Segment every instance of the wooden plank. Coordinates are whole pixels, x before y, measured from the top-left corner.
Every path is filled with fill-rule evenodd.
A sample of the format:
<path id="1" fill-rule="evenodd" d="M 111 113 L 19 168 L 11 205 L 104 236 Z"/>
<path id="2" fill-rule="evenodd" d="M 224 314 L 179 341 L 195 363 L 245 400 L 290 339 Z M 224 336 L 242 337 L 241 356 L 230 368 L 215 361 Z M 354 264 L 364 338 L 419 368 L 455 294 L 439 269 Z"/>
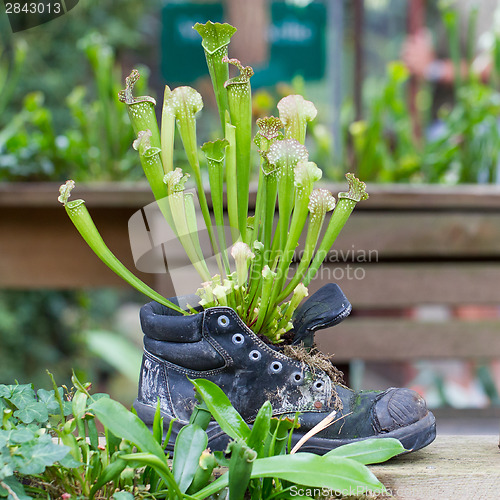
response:
<path id="1" fill-rule="evenodd" d="M 314 280 L 310 284 L 309 290 L 311 294 L 327 282 L 334 282 L 339 284 L 354 307 L 365 308 L 379 307 L 384 308 L 397 308 L 410 307 L 422 304 L 445 304 L 449 305 L 470 304 L 489 304 L 494 305 L 500 303 L 500 262 L 470 263 L 457 262 L 445 263 L 424 263 L 401 263 L 355 264 L 334 264 L 323 266 Z"/>
<path id="2" fill-rule="evenodd" d="M 388 184 L 368 184 L 369 200 L 357 205 L 356 211 L 385 210 L 417 210 L 421 211 L 442 210 L 500 210 L 500 185 L 462 185 L 456 186 Z M 81 197 L 92 203 L 115 206 L 141 206 L 153 200 L 149 186 L 144 181 L 139 182 L 107 183 L 78 183 L 74 193 L 74 198 Z M 0 205 L 7 206 L 31 205 L 54 206 L 60 183 L 0 183 Z M 336 197 L 339 191 L 346 191 L 346 183 L 334 183 L 324 182 L 322 187 L 329 188 Z M 250 190 L 250 202 L 253 207 L 257 185 L 253 183 Z"/>
<path id="3" fill-rule="evenodd" d="M 353 214 L 336 241 L 330 256 L 342 260 L 344 256 L 350 260 L 354 253 L 360 257 L 370 252 L 372 260 L 376 257 L 380 260 L 395 259 L 470 259 L 483 257 L 500 259 L 500 213 L 447 213 L 437 212 L 433 213 L 408 211 L 394 212 L 389 211 L 381 212 L 360 211 Z"/>
<path id="4" fill-rule="evenodd" d="M 423 304 L 466 305 L 472 304 L 495 305 L 500 302 L 500 265 L 455 263 L 455 264 L 426 264 L 378 264 L 362 266 L 349 265 L 325 266 L 321 269 L 317 278 L 308 286 L 310 295 L 326 284 L 333 282 L 339 284 L 355 309 L 396 309 L 407 308 Z M 188 267 L 175 271 L 173 278 L 177 293 L 191 293 L 200 286 L 200 280 L 195 270 Z M 165 279 L 164 275 L 157 278 L 160 282 Z"/>
<path id="5" fill-rule="evenodd" d="M 318 332 L 316 338 L 318 346 L 323 352 L 333 354 L 335 363 L 341 363 L 355 359 L 374 361 L 406 361 L 418 359 L 449 359 L 453 358 L 472 359 L 498 359 L 500 355 L 500 320 L 469 321 L 451 320 L 444 322 L 423 322 L 402 318 L 348 318 L 338 326 Z"/>
<path id="6" fill-rule="evenodd" d="M 427 447 L 416 452 L 395 458 L 387 463 L 369 467 L 393 496 L 384 495 L 378 498 L 395 498 L 399 500 L 420 500 L 479 499 L 484 500 L 497 499 L 500 488 L 500 455 L 498 447 L 498 435 L 478 436 L 437 436 L 435 441 Z"/>
<path id="7" fill-rule="evenodd" d="M 367 201 L 357 205 L 356 210 L 439 210 L 457 210 L 462 211 L 471 209 L 496 210 L 500 207 L 500 185 L 462 185 L 456 186 L 405 184 L 369 184 L 367 189 L 371 197 Z"/>
<path id="8" fill-rule="evenodd" d="M 36 209 L 28 209 L 2 210 L 0 220 L 0 288 L 72 288 L 110 286 L 127 287 L 128 285 L 105 266 L 85 243 L 72 224 L 62 206 L 56 210 L 40 208 Z M 134 211 L 129 209 L 115 209 L 108 208 L 91 210 L 94 220 L 108 246 L 127 267 L 150 285 L 153 281 L 153 275 L 135 272 L 127 230 L 116 221 L 127 221 Z"/>
<path id="9" fill-rule="evenodd" d="M 115 182 L 111 183 L 78 183 L 72 194 L 71 200 L 81 198 L 85 200 L 90 210 L 96 207 L 125 207 L 140 208 L 154 201 L 152 193 L 147 182 Z M 0 207 L 61 207 L 57 199 L 59 192 L 59 186 L 63 183 L 45 182 L 43 183 L 0 183 Z"/>
<path id="10" fill-rule="evenodd" d="M 0 287 L 64 287 L 118 285 L 123 283 L 99 262 L 74 230 L 62 208 L 10 208 L 4 207 L 0 213 L 1 238 L 0 243 Z M 431 303 L 457 304 L 500 303 L 500 263 L 422 263 L 418 264 L 358 263 L 332 263 L 323 267 L 311 286 L 311 292 L 328 282 L 338 282 L 354 305 L 358 307 L 403 307 Z M 135 212 L 135 208 L 108 208 L 92 207 L 91 212 L 106 242 L 130 268 L 134 269 L 130 253 L 127 225 L 129 217 Z M 142 275 L 149 282 L 153 281 L 152 275 Z"/>

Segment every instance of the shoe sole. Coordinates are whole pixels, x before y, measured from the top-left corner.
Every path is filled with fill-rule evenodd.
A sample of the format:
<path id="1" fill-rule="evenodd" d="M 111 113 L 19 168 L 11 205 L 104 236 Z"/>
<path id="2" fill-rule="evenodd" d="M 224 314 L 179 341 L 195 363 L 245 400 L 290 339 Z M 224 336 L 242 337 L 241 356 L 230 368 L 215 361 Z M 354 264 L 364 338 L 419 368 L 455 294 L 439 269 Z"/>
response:
<path id="1" fill-rule="evenodd" d="M 425 417 L 414 423 L 388 432 L 362 438 L 346 439 L 332 439 L 317 437 L 312 437 L 300 448 L 300 452 L 307 452 L 322 455 L 337 447 L 347 444 L 373 438 L 394 438 L 399 440 L 405 449 L 405 453 L 416 451 L 432 443 L 436 436 L 436 421 L 434 415 L 429 411 Z M 217 423 L 211 422 L 207 428 L 208 446 L 212 451 L 221 451 L 225 450 L 230 439 L 221 429 Z M 133 405 L 139 417 L 147 426 L 152 431 L 155 409 L 136 400 Z M 178 432 L 187 422 L 176 421 L 170 416 L 162 413 L 165 432 L 173 420 L 171 437 L 166 450 L 172 451 Z M 296 444 L 303 434 L 296 432 L 292 435 L 292 443 Z"/>

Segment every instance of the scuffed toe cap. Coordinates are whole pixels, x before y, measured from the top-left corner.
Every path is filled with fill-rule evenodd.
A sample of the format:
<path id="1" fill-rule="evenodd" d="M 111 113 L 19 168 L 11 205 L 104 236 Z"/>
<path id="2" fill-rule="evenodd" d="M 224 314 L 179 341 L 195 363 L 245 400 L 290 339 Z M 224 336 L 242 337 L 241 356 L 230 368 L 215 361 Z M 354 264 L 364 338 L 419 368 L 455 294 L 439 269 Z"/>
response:
<path id="1" fill-rule="evenodd" d="M 410 425 L 424 418 L 428 413 L 425 401 L 419 394 L 412 390 L 408 389 L 399 389 L 391 388 L 379 395 L 373 407 L 373 423 L 377 432 L 382 433 L 389 432 L 396 429 Z"/>

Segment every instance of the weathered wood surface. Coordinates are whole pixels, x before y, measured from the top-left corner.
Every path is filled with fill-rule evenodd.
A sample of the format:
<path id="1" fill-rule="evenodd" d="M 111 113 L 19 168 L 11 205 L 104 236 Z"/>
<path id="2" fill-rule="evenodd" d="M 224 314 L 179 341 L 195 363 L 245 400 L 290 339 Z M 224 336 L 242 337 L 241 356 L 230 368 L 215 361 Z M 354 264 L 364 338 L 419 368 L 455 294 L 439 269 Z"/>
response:
<path id="1" fill-rule="evenodd" d="M 500 209 L 500 185 L 465 185 L 457 186 L 386 184 L 368 184 L 370 198 L 357 206 L 356 211 L 387 210 L 416 210 L 420 211 L 453 210 L 491 211 Z M 154 200 L 147 182 L 141 182 L 99 183 L 79 183 L 75 189 L 73 198 L 83 198 L 90 204 L 99 204 L 107 206 L 129 206 L 138 204 L 142 206 Z M 53 206 L 57 205 L 56 199 L 60 183 L 49 182 L 47 183 L 0 183 L 0 206 L 25 206 L 30 205 Z M 323 187 L 330 189 L 335 194 L 346 189 L 346 183 L 324 183 Z M 255 202 L 256 184 L 250 188 L 250 206 Z"/>
<path id="2" fill-rule="evenodd" d="M 438 304 L 454 307 L 462 305 L 498 305 L 500 301 L 500 186 L 463 186 L 450 188 L 439 186 L 370 186 L 371 199 L 359 205 L 335 245 L 336 252 L 310 286 L 310 294 L 327 282 L 338 282 L 357 311 L 388 311 L 401 310 L 419 305 Z M 84 243 L 57 200 L 58 184 L 0 184 L 0 288 L 69 288 L 106 286 L 121 287 L 128 286 L 102 263 Z M 326 351 L 336 353 L 338 363 L 354 358 L 378 360 L 404 360 L 425 357 L 496 357 L 500 355 L 499 326 L 496 321 L 461 321 L 454 319 L 439 323 L 420 323 L 414 318 L 381 318 L 374 314 L 369 318 L 353 318 L 330 330 L 318 334 L 320 346 Z M 135 212 L 153 201 L 149 188 L 144 182 L 127 184 L 77 185 L 73 198 L 84 198 L 98 228 L 111 250 L 142 279 L 168 296 L 181 292 L 164 276 L 135 272 L 128 234 L 128 220 Z M 199 286 L 199 279 L 194 271 L 185 270 L 182 279 L 183 293 L 191 292 Z M 346 186 L 330 186 L 334 192 Z"/>
<path id="3" fill-rule="evenodd" d="M 371 250 L 371 258 L 376 255 L 379 260 L 452 259 L 500 259 L 500 210 L 496 213 L 482 212 L 426 212 L 403 211 L 399 212 L 388 211 L 363 211 L 355 212 L 337 239 L 331 255 L 342 257 L 339 253 L 340 249 L 349 260 L 353 257 L 360 259 Z"/>
<path id="4" fill-rule="evenodd" d="M 395 458 L 384 464 L 370 467 L 377 477 L 396 500 L 443 500 L 474 499 L 481 500 L 498 499 L 500 494 L 500 452 L 498 446 L 498 435 L 486 436 L 438 436 L 434 443 L 423 449 L 407 455 Z M 392 498 L 387 495 L 381 498 Z"/>
<path id="5" fill-rule="evenodd" d="M 451 303 L 463 301 L 468 302 L 498 301 L 499 292 L 494 284 L 498 279 L 500 256 L 500 190 L 495 186 L 471 186 L 457 188 L 427 187 L 394 187 L 372 186 L 373 194 L 367 202 L 361 203 L 336 242 L 331 264 L 324 269 L 324 280 L 337 278 L 356 305 L 365 306 L 380 300 L 380 306 L 412 304 L 440 300 Z M 56 269 L 79 269 L 77 282 L 87 285 L 117 285 L 119 281 L 85 250 L 56 199 L 58 184 L 0 184 L 0 253 L 1 285 L 5 287 L 28 281 L 37 286 L 71 286 L 66 279 L 57 276 Z M 153 200 L 146 184 L 80 185 L 75 191 L 75 198 L 83 197 L 98 227 L 113 250 L 126 257 L 128 245 L 127 221 L 134 212 Z M 362 288 L 357 280 L 342 279 L 342 265 L 354 268 L 361 264 L 367 271 Z M 439 202 L 449 210 L 459 201 L 464 204 L 450 212 L 427 212 Z M 358 262 L 369 258 L 370 263 Z"/>
<path id="6" fill-rule="evenodd" d="M 318 347 L 325 353 L 334 354 L 334 363 L 343 363 L 355 359 L 374 361 L 412 361 L 416 359 L 451 359 L 455 358 L 498 359 L 500 355 L 500 320 L 462 321 L 456 319 L 440 322 L 418 322 L 414 320 L 401 318 L 368 318 L 364 319 L 350 318 L 338 326 L 316 333 Z"/>
<path id="7" fill-rule="evenodd" d="M 105 266 L 85 243 L 69 219 L 65 211 L 60 205 L 53 209 L 45 207 L 35 208 L 21 208 L 0 210 L 0 288 L 28 289 L 45 288 L 74 288 L 108 286 L 119 287 L 128 287 L 126 283 Z M 95 222 L 108 246 L 127 267 L 135 272 L 128 236 L 127 225 L 128 218 L 134 213 L 136 209 L 112 208 L 93 208 L 92 213 Z M 154 276 L 136 272 L 144 281 L 153 283 Z"/>
<path id="8" fill-rule="evenodd" d="M 403 263 L 345 264 L 334 264 L 324 266 L 309 286 L 312 293 L 325 283 L 334 281 L 339 284 L 355 308 L 395 308 L 410 307 L 423 304 L 498 304 L 500 300 L 500 263 L 431 262 L 415 263 Z"/>

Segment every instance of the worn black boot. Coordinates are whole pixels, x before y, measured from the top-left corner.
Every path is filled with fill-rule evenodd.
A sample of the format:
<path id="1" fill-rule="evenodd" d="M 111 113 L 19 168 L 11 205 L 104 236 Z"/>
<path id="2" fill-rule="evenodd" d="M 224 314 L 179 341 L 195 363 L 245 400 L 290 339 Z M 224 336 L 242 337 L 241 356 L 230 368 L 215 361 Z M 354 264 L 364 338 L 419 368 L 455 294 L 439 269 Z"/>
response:
<path id="1" fill-rule="evenodd" d="M 280 348 L 266 344 L 243 323 L 233 309 L 226 307 L 215 307 L 191 316 L 183 316 L 152 301 L 141 309 L 141 322 L 144 333 L 144 354 L 139 385 L 139 394 L 134 406 L 139 416 L 148 426 L 152 426 L 158 396 L 165 427 L 176 417 L 171 440 L 172 445 L 180 428 L 188 422 L 196 401 L 193 387 L 188 378 L 205 378 L 217 384 L 227 395 L 233 405 L 250 425 L 265 400 L 271 401 L 274 416 L 286 415 L 293 419 L 295 412 L 300 412 L 300 428 L 293 433 L 295 442 L 336 408 L 339 420 L 307 441 L 301 450 L 322 454 L 343 444 L 372 437 L 393 437 L 399 439 L 407 450 L 418 450 L 435 439 L 435 417 L 427 409 L 424 400 L 413 390 L 392 388 L 382 392 L 354 392 L 343 385 L 325 371 L 285 355 Z M 349 314 L 351 306 L 337 285 L 327 285 L 305 302 L 297 311 L 294 321 L 294 343 L 313 344 L 314 331 L 339 323 Z M 209 446 L 212 450 L 223 450 L 229 439 L 213 421 L 208 428 Z"/>

